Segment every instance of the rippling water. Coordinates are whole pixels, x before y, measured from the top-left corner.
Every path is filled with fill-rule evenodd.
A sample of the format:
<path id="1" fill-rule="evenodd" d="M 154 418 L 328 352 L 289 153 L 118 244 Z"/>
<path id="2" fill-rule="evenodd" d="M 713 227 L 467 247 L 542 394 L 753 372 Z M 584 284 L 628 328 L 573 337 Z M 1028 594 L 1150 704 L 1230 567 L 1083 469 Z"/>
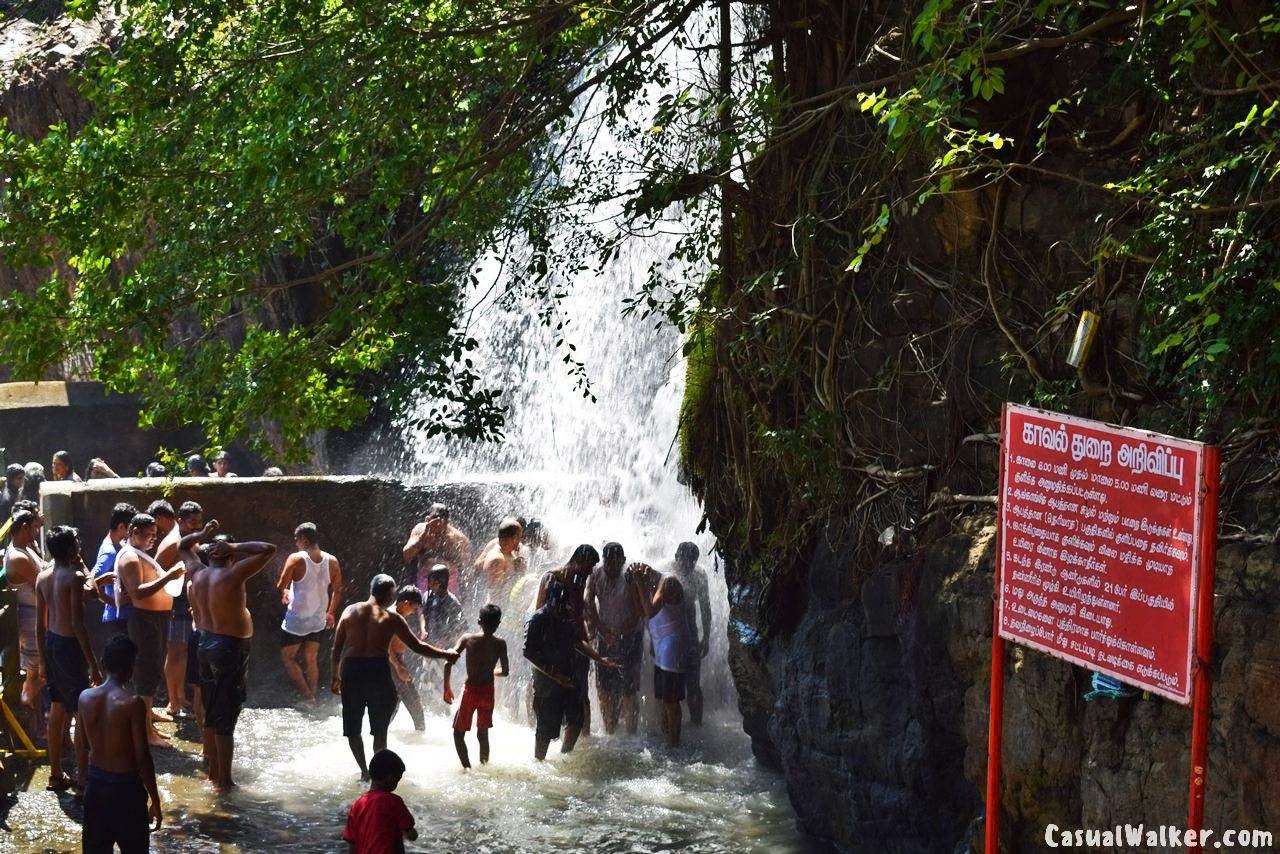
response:
<path id="1" fill-rule="evenodd" d="M 699 730 L 689 728 L 685 746 L 671 752 L 654 736 L 593 736 L 566 757 L 555 753 L 544 764 L 532 760 L 533 735 L 529 728 L 497 720 L 491 733 L 492 763 L 466 772 L 458 765 L 447 716 L 429 716 L 426 733 L 415 733 L 402 714 L 392 724 L 389 746 L 404 758 L 408 771 L 398 790 L 415 817 L 421 837 L 409 851 L 592 851 L 788 852 L 805 850 L 780 780 L 754 764 L 736 719 L 714 719 Z M 249 709 L 244 714 L 237 732 L 236 778 L 242 789 L 228 797 L 216 799 L 197 775 L 196 745 L 180 742 L 182 750 L 156 751 L 166 824 L 154 838 L 154 850 L 180 852 L 328 852 L 344 850 L 339 838 L 348 806 L 363 790 L 336 715 L 314 718 L 289 709 Z M 10 841 L 17 851 L 77 850 L 77 811 L 66 797 L 60 810 L 52 793 L 25 792 L 8 816 L 9 840 L 0 832 L 0 850 Z M 474 762 L 477 749 L 473 737 L 469 742 Z"/>

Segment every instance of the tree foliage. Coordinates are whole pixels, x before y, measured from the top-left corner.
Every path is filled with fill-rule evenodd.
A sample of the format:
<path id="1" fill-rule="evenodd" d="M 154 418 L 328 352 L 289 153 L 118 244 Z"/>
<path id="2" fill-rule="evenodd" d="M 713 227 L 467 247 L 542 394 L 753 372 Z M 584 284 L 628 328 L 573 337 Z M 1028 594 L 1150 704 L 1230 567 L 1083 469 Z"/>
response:
<path id="1" fill-rule="evenodd" d="M 268 436 L 295 457 L 313 429 L 354 424 L 369 411 L 370 378 L 407 375 L 409 382 L 380 387 L 393 407 L 418 394 L 443 403 L 426 417 L 427 429 L 489 439 L 500 432 L 501 412 L 495 392 L 479 383 L 466 357 L 473 343 L 456 319 L 458 287 L 473 260 L 514 233 L 540 234 L 547 209 L 530 192 L 555 165 L 538 162 L 549 138 L 563 129 L 578 96 L 604 84 L 621 93 L 639 87 L 654 44 L 678 27 L 693 4 L 656 1 L 615 6 L 530 2 L 360 2 L 356 0 L 292 0 L 245 5 L 185 0 L 108 5 L 84 0 L 66 5 L 74 15 L 118 15 L 118 35 L 92 58 L 78 79 L 94 113 L 86 127 L 54 126 L 39 140 L 5 134 L 0 143 L 0 169 L 7 178 L 0 243 L 12 263 L 50 271 L 36 293 L 6 293 L 0 306 L 13 322 L 0 329 L 0 353 L 16 376 L 33 378 L 57 364 L 86 357 L 112 389 L 142 393 L 147 420 L 199 421 L 215 445 L 243 436 L 265 445 Z"/>

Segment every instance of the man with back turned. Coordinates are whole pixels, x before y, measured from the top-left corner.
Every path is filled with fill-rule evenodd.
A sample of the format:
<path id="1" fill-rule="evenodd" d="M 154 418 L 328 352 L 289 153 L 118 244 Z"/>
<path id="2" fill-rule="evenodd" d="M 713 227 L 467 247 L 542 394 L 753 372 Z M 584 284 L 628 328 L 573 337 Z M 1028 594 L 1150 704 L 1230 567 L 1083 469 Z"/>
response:
<path id="1" fill-rule="evenodd" d="M 362 779 L 368 779 L 361 725 L 367 708 L 375 753 L 386 747 L 387 731 L 399 700 L 388 656 L 389 648 L 393 638 L 399 640 L 408 648 L 426 657 L 457 661 L 458 653 L 437 648 L 418 639 L 402 616 L 395 610 L 396 582 L 391 576 L 380 574 L 372 578 L 370 599 L 347 606 L 338 623 L 331 654 L 332 692 L 341 696 L 343 712 L 343 732 L 360 769 Z"/>

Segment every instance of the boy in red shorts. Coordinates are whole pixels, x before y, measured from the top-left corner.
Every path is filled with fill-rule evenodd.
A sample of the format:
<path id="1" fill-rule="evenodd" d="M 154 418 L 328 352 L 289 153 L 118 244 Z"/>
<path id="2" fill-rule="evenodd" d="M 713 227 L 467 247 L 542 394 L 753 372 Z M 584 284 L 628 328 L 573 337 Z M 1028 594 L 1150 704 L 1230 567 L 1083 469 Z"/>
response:
<path id="1" fill-rule="evenodd" d="M 493 636 L 501 620 L 501 610 L 496 605 L 488 604 L 480 609 L 479 622 L 482 632 L 463 635 L 457 642 L 454 652 L 466 654 L 467 676 L 460 705 L 453 721 L 455 747 L 463 768 L 471 768 L 465 736 L 471 727 L 473 713 L 476 717 L 477 733 L 480 750 L 480 763 L 487 763 L 489 759 L 488 731 L 492 726 L 492 714 L 495 704 L 494 685 L 495 667 L 500 665 L 499 676 L 505 677 L 510 673 L 506 641 Z M 444 671 L 444 702 L 452 704 L 454 697 L 451 686 L 452 662 L 446 664 Z"/>

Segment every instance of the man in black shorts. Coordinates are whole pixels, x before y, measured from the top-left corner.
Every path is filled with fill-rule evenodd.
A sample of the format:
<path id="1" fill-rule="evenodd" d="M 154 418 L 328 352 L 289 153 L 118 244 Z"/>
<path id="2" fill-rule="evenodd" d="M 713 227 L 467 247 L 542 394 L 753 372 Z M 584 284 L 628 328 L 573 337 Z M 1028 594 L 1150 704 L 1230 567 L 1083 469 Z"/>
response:
<path id="1" fill-rule="evenodd" d="M 199 658 L 204 716 L 202 731 L 212 786 L 220 793 L 234 788 L 231 773 L 235 726 L 247 694 L 245 684 L 253 626 L 246 602 L 246 583 L 260 572 L 276 551 L 275 545 L 259 542 L 232 543 L 226 535 L 217 535 L 203 550 L 208 565 L 198 571 L 191 583 L 190 602 L 200 625 Z"/>
<path id="2" fill-rule="evenodd" d="M 574 748 L 585 718 L 585 709 L 575 676 L 577 668 L 576 659 L 578 652 L 609 668 L 620 669 L 619 663 L 603 657 L 586 642 L 582 623 L 571 604 L 569 591 L 559 579 L 549 579 L 542 592 L 544 604 L 528 619 L 523 653 L 534 669 L 534 706 L 536 719 L 535 744 L 535 759 L 544 760 L 551 741 L 560 738 L 562 724 L 564 729 L 561 753 L 568 753 Z"/>
<path id="3" fill-rule="evenodd" d="M 361 772 L 361 778 L 367 780 L 368 775 L 361 729 L 366 708 L 375 752 L 385 748 L 388 728 L 399 700 L 389 658 L 389 648 L 393 639 L 399 640 L 408 648 L 426 657 L 457 661 L 458 652 L 439 649 L 420 640 L 410 629 L 404 618 L 395 610 L 396 588 L 395 579 L 380 573 L 372 579 L 370 599 L 347 606 L 337 626 L 331 655 L 332 692 L 341 696 L 343 713 L 343 731 Z"/>

